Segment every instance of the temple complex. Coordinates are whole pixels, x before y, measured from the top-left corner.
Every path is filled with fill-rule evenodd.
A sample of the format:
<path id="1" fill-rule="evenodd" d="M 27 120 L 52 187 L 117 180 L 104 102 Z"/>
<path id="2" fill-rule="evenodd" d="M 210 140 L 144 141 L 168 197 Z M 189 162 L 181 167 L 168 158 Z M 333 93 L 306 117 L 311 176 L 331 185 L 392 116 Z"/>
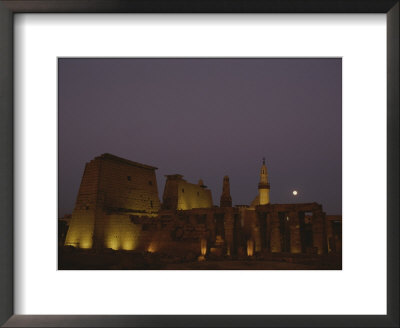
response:
<path id="1" fill-rule="evenodd" d="M 197 184 L 188 182 L 179 174 L 167 175 L 161 204 L 159 198 L 155 173 L 156 167 L 138 163 L 107 154 L 103 154 L 86 164 L 74 210 L 69 221 L 69 227 L 65 240 L 65 246 L 87 249 L 105 249 L 170 253 L 175 254 L 196 253 L 202 261 L 211 255 L 224 256 L 250 257 L 263 253 L 317 254 L 321 255 L 333 252 L 341 252 L 341 216 L 326 216 L 320 203 L 270 204 L 270 187 L 265 159 L 261 167 L 258 194 L 250 205 L 232 206 L 229 176 L 223 177 L 220 206 L 213 205 L 211 190 L 206 187 L 200 178 Z"/>

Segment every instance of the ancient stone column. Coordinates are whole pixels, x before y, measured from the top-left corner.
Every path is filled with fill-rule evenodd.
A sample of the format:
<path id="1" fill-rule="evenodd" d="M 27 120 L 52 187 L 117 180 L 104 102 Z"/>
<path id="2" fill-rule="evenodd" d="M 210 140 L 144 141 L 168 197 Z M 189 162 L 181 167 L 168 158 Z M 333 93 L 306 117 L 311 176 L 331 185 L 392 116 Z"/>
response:
<path id="1" fill-rule="evenodd" d="M 324 222 L 324 213 L 320 210 L 316 210 L 314 211 L 313 212 L 312 224 L 313 236 L 313 246 L 317 248 L 317 254 L 321 254 L 325 253 L 325 243 Z"/>
<path id="2" fill-rule="evenodd" d="M 258 226 L 254 226 L 253 231 L 253 239 L 255 243 L 254 248 L 255 252 L 260 252 L 261 250 L 261 237 L 260 230 Z"/>
<path id="3" fill-rule="evenodd" d="M 201 254 L 198 258 L 199 261 L 203 261 L 205 260 L 205 256 L 207 252 L 207 240 L 205 239 L 201 239 L 200 242 L 200 248 Z"/>
<path id="4" fill-rule="evenodd" d="M 271 252 L 274 253 L 280 253 L 281 251 L 281 243 L 280 226 L 278 214 L 277 212 L 273 212 L 272 214 L 271 212 L 271 240 L 270 238 Z"/>
<path id="5" fill-rule="evenodd" d="M 254 241 L 251 239 L 247 241 L 247 256 L 251 257 L 252 256 L 254 255 Z"/>
<path id="6" fill-rule="evenodd" d="M 258 215 L 256 211 L 254 210 L 249 210 L 247 213 L 247 223 L 249 227 L 249 229 L 250 237 L 253 243 L 253 248 L 254 252 L 258 252 L 261 251 L 261 237 L 260 232 Z"/>
<path id="7" fill-rule="evenodd" d="M 328 244 L 327 245 L 327 249 L 328 253 L 336 251 L 335 246 L 333 230 L 332 223 L 331 221 L 326 221 L 326 239 Z"/>
<path id="8" fill-rule="evenodd" d="M 232 208 L 225 208 L 224 219 L 225 239 L 227 254 L 228 255 L 232 254 L 231 253 L 232 248 L 233 244 L 233 237 L 234 223 L 234 219 L 232 211 Z"/>
<path id="9" fill-rule="evenodd" d="M 301 253 L 301 243 L 300 226 L 299 217 L 297 212 L 290 212 L 288 215 L 290 223 L 290 249 L 291 253 L 298 254 L 296 253 Z"/>
<path id="10" fill-rule="evenodd" d="M 268 212 L 265 219 L 266 221 L 266 237 L 265 235 L 266 241 L 266 248 L 267 252 L 271 252 L 271 216 Z"/>

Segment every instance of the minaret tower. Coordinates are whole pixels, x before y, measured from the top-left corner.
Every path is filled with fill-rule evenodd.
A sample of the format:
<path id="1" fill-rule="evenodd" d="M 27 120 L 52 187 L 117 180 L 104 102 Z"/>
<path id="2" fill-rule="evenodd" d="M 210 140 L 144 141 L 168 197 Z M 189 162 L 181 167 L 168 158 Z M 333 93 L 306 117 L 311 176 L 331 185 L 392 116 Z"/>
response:
<path id="1" fill-rule="evenodd" d="M 230 185 L 229 178 L 228 176 L 224 176 L 223 183 L 223 189 L 222 194 L 220 200 L 220 207 L 232 207 L 232 199 L 230 193 Z"/>
<path id="2" fill-rule="evenodd" d="M 265 205 L 270 203 L 270 185 L 268 182 L 268 177 L 267 168 L 265 164 L 265 158 L 263 158 L 263 164 L 260 171 L 260 180 L 258 185 L 259 195 L 259 205 Z"/>

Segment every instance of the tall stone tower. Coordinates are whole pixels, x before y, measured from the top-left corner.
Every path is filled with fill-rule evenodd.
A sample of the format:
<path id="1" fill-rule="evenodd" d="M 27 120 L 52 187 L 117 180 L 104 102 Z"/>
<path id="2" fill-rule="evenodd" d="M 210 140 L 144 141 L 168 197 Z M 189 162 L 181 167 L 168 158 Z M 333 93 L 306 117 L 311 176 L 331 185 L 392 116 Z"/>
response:
<path id="1" fill-rule="evenodd" d="M 263 164 L 260 171 L 260 180 L 258 185 L 259 195 L 259 205 L 265 205 L 270 203 L 270 185 L 268 182 L 268 177 L 267 168 L 265 164 L 265 158 L 263 158 Z"/>
<path id="2" fill-rule="evenodd" d="M 232 207 L 232 199 L 230 193 L 230 185 L 229 178 L 228 176 L 224 176 L 223 183 L 223 189 L 222 194 L 220 200 L 220 207 Z"/>
<path id="3" fill-rule="evenodd" d="M 156 217 L 160 208 L 155 170 L 158 168 L 128 160 L 107 153 L 95 158 L 86 164 L 67 235 L 65 245 L 88 249 L 93 248 L 106 248 L 132 250 L 135 243 L 130 216 L 139 216 Z"/>

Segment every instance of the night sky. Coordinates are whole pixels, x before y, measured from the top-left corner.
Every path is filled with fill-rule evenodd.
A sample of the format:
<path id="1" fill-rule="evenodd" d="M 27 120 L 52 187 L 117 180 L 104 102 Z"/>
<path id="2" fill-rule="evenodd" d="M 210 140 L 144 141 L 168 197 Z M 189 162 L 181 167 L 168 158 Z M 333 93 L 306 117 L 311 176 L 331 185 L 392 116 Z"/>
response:
<path id="1" fill-rule="evenodd" d="M 342 72 L 341 59 L 127 59 L 66 59 L 59 59 L 59 140 L 59 216 L 72 213 L 86 161 L 107 152 L 134 161 L 158 167 L 156 171 L 160 201 L 162 197 L 166 174 L 182 174 L 187 181 L 195 183 L 201 178 L 212 191 L 214 204 L 219 206 L 223 177 L 229 174 L 233 204 L 250 204 L 258 192 L 257 187 L 262 160 L 265 156 L 271 187 L 271 203 L 319 202 L 327 214 L 342 214 Z M 298 190 L 298 195 L 293 197 L 292 190 Z"/>

